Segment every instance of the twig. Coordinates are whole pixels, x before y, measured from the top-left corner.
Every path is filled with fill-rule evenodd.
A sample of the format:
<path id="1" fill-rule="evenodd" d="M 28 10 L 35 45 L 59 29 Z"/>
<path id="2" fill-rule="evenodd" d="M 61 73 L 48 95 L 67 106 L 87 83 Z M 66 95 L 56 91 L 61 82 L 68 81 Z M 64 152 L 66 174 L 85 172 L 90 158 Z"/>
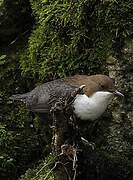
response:
<path id="1" fill-rule="evenodd" d="M 69 180 L 71 180 L 71 178 L 67 170 L 67 169 L 62 162 L 58 161 L 59 162 L 56 162 L 54 166 L 47 174 L 44 179 L 45 180 L 46 180 L 52 171 L 56 168 L 57 164 L 61 164 L 66 172 L 68 176 Z"/>
<path id="2" fill-rule="evenodd" d="M 58 154 L 62 155 L 66 155 L 69 160 L 72 161 L 72 169 L 65 167 L 64 163 L 60 162 L 61 161 L 56 162 L 54 166 L 46 175 L 44 179 L 45 180 L 48 178 L 50 173 L 56 168 L 57 164 L 60 164 L 64 167 L 61 169 L 61 176 L 60 173 L 59 174 L 59 179 L 63 177 L 61 177 L 62 174 L 66 175 L 64 173 L 64 169 L 67 175 L 69 180 L 74 180 L 76 179 L 77 171 L 77 160 L 78 162 L 77 155 L 78 149 L 76 143 L 77 145 L 76 141 L 80 139 L 75 137 L 79 136 L 80 136 L 78 130 L 78 126 L 76 126 L 76 119 L 74 115 L 72 103 L 73 103 L 78 93 L 79 94 L 84 94 L 84 92 L 82 91 L 85 86 L 86 85 L 83 85 L 78 88 L 75 88 L 73 92 L 72 91 L 68 98 L 68 96 L 59 98 L 54 104 L 51 108 L 50 112 L 53 120 L 53 144 L 55 149 L 54 151 Z M 72 135 L 74 137 L 72 138 L 75 143 L 72 144 L 74 145 L 68 144 L 63 144 L 64 141 L 71 139 Z M 68 136 L 65 136 L 66 132 L 68 132 Z M 74 174 L 71 176 L 71 173 Z M 70 169 L 70 173 L 71 172 L 70 174 L 69 171 Z M 69 129 L 70 127 L 70 131 Z M 61 154 L 60 152 L 61 150 Z"/>
<path id="3" fill-rule="evenodd" d="M 68 172 L 66 167 L 65 166 L 62 162 L 59 162 L 63 167 L 66 172 L 66 173 L 68 176 L 69 180 L 71 180 L 71 178 Z"/>
<path id="4" fill-rule="evenodd" d="M 36 174 L 36 176 L 31 179 L 33 180 L 37 179 L 36 178 L 43 169 L 47 166 L 53 163 L 53 162 L 49 163 L 48 163 L 43 166 Z"/>
<path id="5" fill-rule="evenodd" d="M 54 166 L 47 174 L 44 179 L 45 180 L 47 179 L 50 174 L 56 167 L 58 162 L 56 162 Z"/>
<path id="6" fill-rule="evenodd" d="M 76 176 L 77 172 L 75 167 L 73 179 L 74 180 L 76 179 Z"/>
<path id="7" fill-rule="evenodd" d="M 77 149 L 74 149 L 74 153 L 73 157 L 74 155 L 73 160 L 73 169 L 76 169 L 77 156 Z"/>

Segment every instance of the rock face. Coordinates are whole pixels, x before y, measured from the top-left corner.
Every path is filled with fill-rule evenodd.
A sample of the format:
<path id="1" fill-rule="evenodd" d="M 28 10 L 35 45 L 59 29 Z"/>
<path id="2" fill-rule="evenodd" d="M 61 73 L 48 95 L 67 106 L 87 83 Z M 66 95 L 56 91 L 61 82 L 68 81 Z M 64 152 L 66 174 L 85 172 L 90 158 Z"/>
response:
<path id="1" fill-rule="evenodd" d="M 120 90 L 124 93 L 125 97 L 122 101 L 118 102 L 118 100 L 115 100 L 113 105 L 112 108 L 112 118 L 111 122 L 109 126 L 109 133 L 106 140 L 107 140 L 105 149 L 109 152 L 110 152 L 112 157 L 114 156 L 115 161 L 119 161 L 118 162 L 122 160 L 123 164 L 126 162 L 128 167 L 131 166 L 132 162 L 132 158 L 133 142 L 133 94 L 133 40 L 126 40 L 125 44 L 122 49 L 120 49 L 119 53 L 116 53 L 116 57 L 115 58 L 111 56 L 107 59 L 107 64 L 110 76 L 115 78 L 117 86 L 118 86 Z"/>
<path id="2" fill-rule="evenodd" d="M 132 179 L 133 175 L 132 155 L 133 147 L 133 88 L 133 39 L 125 41 L 124 45 L 117 53 L 117 48 L 114 56 L 109 56 L 106 61 L 107 69 L 108 67 L 109 76 L 116 80 L 116 84 L 119 88 L 119 89 L 125 96 L 123 100 L 118 99 L 114 99 L 113 104 L 109 108 L 110 115 L 107 111 L 104 115 L 92 131 L 92 126 L 84 128 L 85 133 L 90 140 L 95 142 L 96 146 L 95 150 L 96 154 L 95 155 L 91 154 L 91 159 L 93 166 L 89 164 L 90 161 L 88 157 L 87 169 L 91 168 L 92 172 L 88 179 L 94 179 L 97 177 L 93 174 L 97 173 L 98 178 L 102 176 L 101 180 L 105 179 L 112 180 L 113 178 L 122 180 L 127 179 L 127 180 Z M 100 172 L 95 172 L 95 168 L 97 167 Z M 88 133 L 89 130 L 92 133 Z"/>
<path id="3" fill-rule="evenodd" d="M 133 139 L 131 137 L 133 133 L 133 107 L 132 109 L 133 103 L 133 54 L 133 40 L 131 40 L 126 42 L 124 47 L 122 48 L 120 53 L 116 58 L 110 57 L 107 60 L 108 67 L 109 73 L 110 76 L 115 78 L 116 79 L 116 83 L 121 90 L 124 94 L 125 96 L 124 100 L 119 103 L 117 102 L 119 101 L 115 101 L 113 107 L 113 112 L 112 114 L 113 120 L 112 124 L 110 128 L 110 131 L 112 135 L 112 141 L 114 138 L 114 142 L 116 142 L 112 148 L 117 151 L 123 152 L 130 151 L 132 148 L 132 142 L 129 140 Z"/>

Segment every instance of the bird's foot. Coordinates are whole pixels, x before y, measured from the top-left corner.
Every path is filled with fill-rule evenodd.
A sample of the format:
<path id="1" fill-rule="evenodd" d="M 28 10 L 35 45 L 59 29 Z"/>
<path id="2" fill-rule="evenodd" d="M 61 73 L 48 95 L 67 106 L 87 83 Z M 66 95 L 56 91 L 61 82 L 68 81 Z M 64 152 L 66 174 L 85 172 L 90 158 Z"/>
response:
<path id="1" fill-rule="evenodd" d="M 93 151 L 95 148 L 95 143 L 94 142 L 90 142 L 84 138 L 82 136 L 81 139 L 84 145 L 86 146 L 90 146 L 92 149 Z"/>

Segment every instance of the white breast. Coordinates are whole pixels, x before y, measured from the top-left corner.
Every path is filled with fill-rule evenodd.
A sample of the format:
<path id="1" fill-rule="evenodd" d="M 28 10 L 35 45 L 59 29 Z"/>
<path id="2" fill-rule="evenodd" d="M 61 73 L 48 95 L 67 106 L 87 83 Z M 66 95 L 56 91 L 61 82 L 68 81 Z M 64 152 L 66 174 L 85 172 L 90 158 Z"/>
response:
<path id="1" fill-rule="evenodd" d="M 109 103 L 113 96 L 113 94 L 109 92 L 99 91 L 93 94 L 93 95 L 89 97 L 84 94 L 85 95 L 77 95 L 77 96 L 73 104 L 74 108 L 74 111 L 77 117 L 83 120 L 94 120 L 101 116 L 107 107 Z"/>

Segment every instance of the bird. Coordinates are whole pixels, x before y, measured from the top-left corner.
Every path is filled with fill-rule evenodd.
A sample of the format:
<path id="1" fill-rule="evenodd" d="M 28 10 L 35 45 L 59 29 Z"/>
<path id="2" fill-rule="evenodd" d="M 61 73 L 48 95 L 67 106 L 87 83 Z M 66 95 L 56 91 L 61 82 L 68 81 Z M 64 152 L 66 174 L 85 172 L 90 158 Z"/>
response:
<path id="1" fill-rule="evenodd" d="M 104 112 L 110 103 L 112 99 L 116 96 L 120 96 L 123 97 L 124 95 L 116 89 L 115 83 L 113 79 L 106 75 L 101 74 L 97 74 L 95 75 L 76 75 L 68 77 L 62 79 L 58 79 L 51 81 L 45 83 L 36 87 L 31 91 L 27 93 L 23 94 L 18 94 L 10 96 L 12 100 L 18 100 L 24 102 L 27 106 L 29 110 L 33 112 L 44 113 L 50 113 L 50 110 L 53 105 L 57 102 L 59 98 L 64 98 L 68 96 L 77 88 L 83 85 L 85 85 L 85 86 L 82 93 L 77 94 L 72 104 L 74 115 L 81 120 L 86 120 L 93 121 L 99 118 Z"/>

